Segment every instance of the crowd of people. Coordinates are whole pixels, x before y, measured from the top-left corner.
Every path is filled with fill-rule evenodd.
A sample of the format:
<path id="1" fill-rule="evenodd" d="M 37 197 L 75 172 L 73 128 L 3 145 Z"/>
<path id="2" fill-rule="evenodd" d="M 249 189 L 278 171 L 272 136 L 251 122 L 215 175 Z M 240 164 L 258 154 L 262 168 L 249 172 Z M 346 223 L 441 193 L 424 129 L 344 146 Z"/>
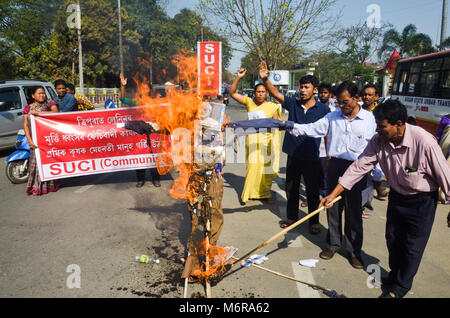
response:
<path id="1" fill-rule="evenodd" d="M 444 116 L 437 139 L 420 127 L 408 116 L 406 107 L 399 101 L 390 99 L 379 105 L 379 93 L 376 86 L 369 84 L 360 91 L 357 85 L 350 81 L 344 81 L 337 88 L 325 83 L 320 84 L 316 77 L 308 75 L 300 79 L 299 98 L 284 96 L 270 81 L 266 63 L 261 61 L 259 74 L 262 81 L 255 86 L 255 96 L 253 101 L 238 94 L 236 90 L 239 81 L 246 74 L 246 69 L 240 69 L 229 95 L 248 109 L 249 119 L 253 119 L 255 110 L 264 109 L 257 118 L 281 118 L 276 108 L 266 101 L 268 93 L 274 98 L 289 112 L 288 120 L 294 122 L 294 129 L 286 131 L 282 149 L 287 154 L 286 173 L 287 218 L 279 223 L 284 228 L 296 222 L 299 214 L 299 191 L 300 181 L 303 176 L 306 192 L 308 213 L 326 206 L 328 228 L 325 247 L 318 256 L 329 261 L 340 249 L 345 252 L 351 265 L 357 269 L 364 269 L 364 263 L 361 256 L 363 241 L 363 217 L 371 216 L 369 210 L 373 210 L 371 193 L 375 190 L 379 198 L 388 197 L 386 233 L 390 271 L 389 276 L 383 279 L 385 290 L 380 298 L 403 298 L 411 288 L 430 234 L 437 206 L 439 188 L 442 203 L 450 199 L 450 166 L 447 161 L 449 155 L 450 115 Z M 241 199 L 260 199 L 268 197 L 269 181 L 274 175 L 257 168 L 255 173 L 248 173 L 254 168 L 247 162 L 246 184 L 257 190 L 247 194 L 245 187 Z M 309 220 L 309 230 L 311 234 L 320 234 L 319 219 L 317 215 Z M 253 148 L 258 156 L 268 155 L 261 153 L 262 149 L 273 149 L 273 147 Z M 383 176 L 388 181 L 390 191 L 383 186 Z M 339 194 L 343 198 L 335 204 L 331 204 Z M 450 212 L 447 223 L 450 228 Z M 441 148 L 435 140 L 440 140 Z M 248 138 L 247 143 L 255 142 Z M 345 224 L 342 232 L 343 218 Z"/>
<path id="2" fill-rule="evenodd" d="M 246 74 L 246 70 L 241 67 L 230 89 L 230 96 L 247 109 L 249 119 L 259 119 L 268 118 L 282 120 L 280 106 L 267 100 L 269 94 L 288 111 L 288 121 L 294 122 L 294 128 L 286 131 L 282 145 L 280 130 L 248 135 L 246 141 L 247 167 L 244 187 L 240 198 L 243 205 L 249 200 L 263 200 L 268 204 L 274 204 L 275 200 L 271 196 L 272 179 L 277 177 L 280 164 L 280 150 L 287 154 L 285 188 L 287 200 L 287 218 L 280 221 L 280 227 L 285 228 L 299 220 L 300 184 L 304 180 L 308 213 L 315 211 L 322 206 L 326 207 L 328 228 L 326 236 L 326 245 L 319 255 L 323 260 L 331 260 L 340 249 L 346 253 L 350 264 L 357 269 L 364 269 L 364 263 L 361 256 L 363 243 L 363 218 L 371 216 L 373 189 L 379 198 L 388 197 L 386 232 L 386 242 L 388 247 L 390 272 L 384 283 L 387 289 L 380 297 L 404 297 L 410 289 L 431 232 L 438 201 L 445 203 L 450 199 L 450 114 L 442 119 L 437 138 L 417 126 L 408 116 L 406 108 L 400 101 L 390 99 L 380 104 L 377 86 L 368 84 L 360 91 L 355 83 L 346 80 L 336 87 L 319 81 L 315 76 L 309 75 L 300 78 L 299 98 L 283 95 L 269 80 L 270 73 L 265 62 L 261 62 L 259 71 L 260 81 L 255 85 L 253 98 L 241 95 L 237 91 L 240 81 Z M 29 115 L 48 113 L 92 110 L 94 106 L 86 97 L 76 94 L 73 86 L 58 79 L 54 84 L 58 96 L 55 101 L 49 101 L 43 88 L 38 86 L 31 91 L 32 103 L 24 109 L 24 130 L 31 148 L 35 149 L 31 134 Z M 27 194 L 39 195 L 58 190 L 58 181 L 41 182 L 37 169 L 35 155 L 31 150 L 29 165 L 30 175 L 26 190 Z M 321 232 L 319 214 L 309 219 L 309 232 L 315 236 Z M 120 97 L 123 104 L 136 106 L 136 100 L 125 98 L 126 79 L 121 75 L 122 88 Z M 142 187 L 145 182 L 145 169 L 136 171 L 138 181 L 136 187 Z M 150 169 L 154 186 L 160 187 L 160 177 L 156 169 Z M 343 198 L 335 204 L 330 203 L 340 194 Z M 384 177 L 390 189 L 383 186 Z"/>

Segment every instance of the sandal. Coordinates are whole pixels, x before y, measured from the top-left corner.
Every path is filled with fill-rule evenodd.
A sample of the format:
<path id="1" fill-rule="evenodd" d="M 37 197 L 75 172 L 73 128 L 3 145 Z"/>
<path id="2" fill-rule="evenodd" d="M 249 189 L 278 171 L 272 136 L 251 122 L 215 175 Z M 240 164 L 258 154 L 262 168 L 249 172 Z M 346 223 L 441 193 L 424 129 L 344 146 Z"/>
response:
<path id="1" fill-rule="evenodd" d="M 291 220 L 281 220 L 279 223 L 281 228 L 283 228 L 283 229 L 295 223 L 295 221 Z"/>
<path id="2" fill-rule="evenodd" d="M 271 205 L 275 204 L 275 200 L 272 198 L 266 198 L 268 199 L 264 199 L 264 202 L 267 204 Z"/>

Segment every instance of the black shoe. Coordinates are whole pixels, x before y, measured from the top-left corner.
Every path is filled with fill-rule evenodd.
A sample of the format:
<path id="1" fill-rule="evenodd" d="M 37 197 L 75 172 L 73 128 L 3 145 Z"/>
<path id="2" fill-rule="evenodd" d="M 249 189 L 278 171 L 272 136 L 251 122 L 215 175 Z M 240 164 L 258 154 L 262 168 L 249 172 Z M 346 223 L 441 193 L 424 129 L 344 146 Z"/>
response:
<path id="1" fill-rule="evenodd" d="M 362 260 L 361 260 L 355 256 L 353 256 L 349 258 L 349 261 L 352 266 L 353 267 L 357 269 L 362 269 L 364 268 L 364 264 L 363 264 Z"/>
<path id="2" fill-rule="evenodd" d="M 153 185 L 156 187 L 160 187 L 161 186 L 160 181 L 161 180 L 153 180 Z"/>
<path id="3" fill-rule="evenodd" d="M 329 249 L 326 249 L 324 250 L 319 254 L 320 258 L 327 260 L 331 259 L 334 255 L 335 253 L 336 252 Z"/>
<path id="4" fill-rule="evenodd" d="M 368 202 L 363 206 L 366 208 L 372 211 L 373 211 L 373 208 L 370 202 Z"/>
<path id="5" fill-rule="evenodd" d="M 139 188 L 143 187 L 143 186 L 145 183 L 145 181 L 139 181 L 136 183 L 136 187 Z"/>

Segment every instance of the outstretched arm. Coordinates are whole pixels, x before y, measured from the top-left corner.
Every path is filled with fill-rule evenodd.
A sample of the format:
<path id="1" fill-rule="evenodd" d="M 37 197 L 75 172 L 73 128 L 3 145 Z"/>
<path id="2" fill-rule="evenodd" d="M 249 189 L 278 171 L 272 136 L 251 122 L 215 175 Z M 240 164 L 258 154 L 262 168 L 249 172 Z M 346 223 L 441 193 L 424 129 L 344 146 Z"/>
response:
<path id="1" fill-rule="evenodd" d="M 265 61 L 261 61 L 259 68 L 259 73 L 260 77 L 266 88 L 269 93 L 282 104 L 284 104 L 284 95 L 280 93 L 276 87 L 272 84 L 268 78 L 270 74 L 270 73 L 267 68 L 267 65 Z"/>
<path id="2" fill-rule="evenodd" d="M 240 81 L 245 75 L 246 73 L 246 69 L 244 68 L 240 68 L 242 69 L 239 69 L 237 76 L 230 89 L 230 96 L 238 102 L 242 104 L 244 103 L 244 96 L 236 92 Z"/>

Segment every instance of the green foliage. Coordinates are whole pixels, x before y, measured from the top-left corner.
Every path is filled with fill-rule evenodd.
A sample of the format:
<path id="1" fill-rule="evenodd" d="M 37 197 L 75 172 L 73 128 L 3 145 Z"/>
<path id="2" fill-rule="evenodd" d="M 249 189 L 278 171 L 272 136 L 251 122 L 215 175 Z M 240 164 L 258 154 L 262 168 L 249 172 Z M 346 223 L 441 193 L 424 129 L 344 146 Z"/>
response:
<path id="1" fill-rule="evenodd" d="M 391 29 L 385 32 L 383 39 L 383 43 L 379 51 L 379 55 L 380 57 L 385 53 L 391 54 L 396 48 L 402 57 L 408 57 L 430 53 L 434 52 L 436 49 L 433 47 L 431 38 L 427 35 L 422 33 L 417 33 L 417 29 L 415 25 L 409 23 L 403 30 L 401 34 L 395 29 Z"/>
<path id="2" fill-rule="evenodd" d="M 0 0 L 0 78 L 41 78 L 52 81 L 56 78 L 62 78 L 71 82 L 78 82 L 78 39 L 77 30 L 67 28 L 67 19 L 69 15 L 66 11 L 68 5 L 77 2 L 73 0 L 40 0 L 26 1 Z M 175 77 L 177 70 L 171 57 L 185 50 L 196 50 L 196 44 L 201 38 L 202 28 L 205 41 L 223 41 L 223 50 L 224 66 L 228 65 L 232 55 L 232 50 L 227 40 L 216 33 L 210 28 L 203 25 L 203 19 L 193 11 L 185 9 L 172 19 L 166 13 L 158 0 L 121 0 L 122 8 L 121 12 L 124 67 L 124 74 L 131 79 L 137 72 L 149 78 L 150 65 L 154 82 L 162 83 Z M 83 54 L 84 80 L 86 86 L 111 87 L 120 85 L 118 77 L 120 71 L 119 50 L 119 32 L 117 0 L 81 0 L 82 26 L 81 34 Z"/>
<path id="3" fill-rule="evenodd" d="M 450 48 L 450 37 L 449 37 L 443 41 L 437 48 L 439 49 L 437 50 L 445 50 Z"/>
<path id="4" fill-rule="evenodd" d="M 251 52 L 243 57 L 241 61 L 241 66 L 247 69 L 247 76 L 242 79 L 242 85 L 246 87 L 253 87 L 255 80 L 258 80 L 259 76 L 259 65 L 261 60 L 255 50 L 252 50 Z M 295 47 L 291 47 L 290 54 L 283 55 L 278 58 L 277 67 L 276 69 L 279 70 L 291 69 L 295 64 L 298 64 L 301 59 L 303 52 Z"/>

